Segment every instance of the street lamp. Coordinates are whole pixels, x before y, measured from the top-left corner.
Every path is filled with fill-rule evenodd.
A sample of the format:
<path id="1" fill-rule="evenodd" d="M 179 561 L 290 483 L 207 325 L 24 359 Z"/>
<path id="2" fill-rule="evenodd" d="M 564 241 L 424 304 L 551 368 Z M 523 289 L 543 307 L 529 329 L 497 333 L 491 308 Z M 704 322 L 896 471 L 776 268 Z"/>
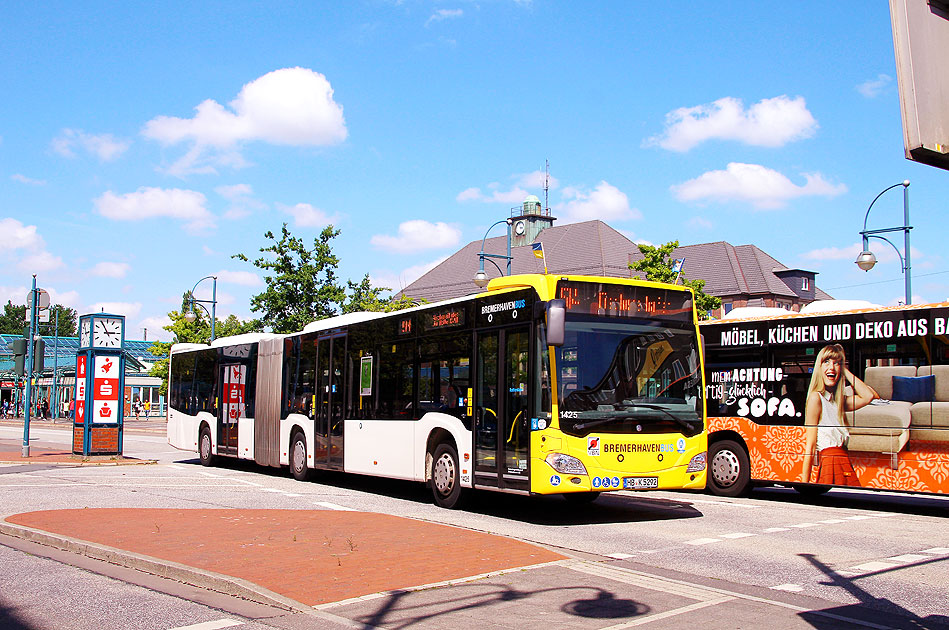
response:
<path id="1" fill-rule="evenodd" d="M 216 276 L 207 276 L 197 281 L 189 295 L 189 311 L 183 316 L 189 323 L 193 323 L 197 317 L 194 311 L 194 304 L 197 303 L 207 312 L 207 308 L 203 306 L 203 303 L 211 303 L 211 310 L 209 314 L 211 322 L 211 341 L 215 340 L 215 321 L 216 299 Z M 212 279 L 212 300 L 202 300 L 194 298 L 194 292 L 198 284 L 207 279 Z"/>
<path id="2" fill-rule="evenodd" d="M 497 268 L 500 275 L 511 275 L 511 263 L 513 259 L 511 253 L 511 231 L 512 219 L 509 219 L 497 221 L 489 227 L 484 236 L 482 242 L 481 250 L 478 255 L 480 264 L 479 270 L 475 275 L 473 279 L 475 284 L 480 288 L 484 288 L 488 284 L 489 280 L 484 270 L 485 257 Z M 484 246 L 488 233 L 496 226 L 503 223 L 507 224 L 507 255 L 484 253 Z M 504 259 L 507 261 L 507 273 L 502 272 L 500 267 L 492 260 L 493 258 Z"/>
<path id="3" fill-rule="evenodd" d="M 863 241 L 863 250 L 858 256 L 855 262 L 861 270 L 868 271 L 874 267 L 877 261 L 876 256 L 870 251 L 868 242 L 870 238 L 874 238 L 885 241 L 893 247 L 899 257 L 905 281 L 905 302 L 908 306 L 912 301 L 911 280 L 910 233 L 912 227 L 909 222 L 908 187 L 911 181 L 905 180 L 902 182 L 889 186 L 878 194 L 871 203 L 865 215 L 864 228 L 860 233 Z M 881 229 L 867 230 L 867 222 L 870 211 L 877 200 L 886 192 L 899 186 L 903 187 L 904 222 L 902 226 Z M 904 233 L 904 257 L 892 241 L 879 234 L 900 231 Z"/>

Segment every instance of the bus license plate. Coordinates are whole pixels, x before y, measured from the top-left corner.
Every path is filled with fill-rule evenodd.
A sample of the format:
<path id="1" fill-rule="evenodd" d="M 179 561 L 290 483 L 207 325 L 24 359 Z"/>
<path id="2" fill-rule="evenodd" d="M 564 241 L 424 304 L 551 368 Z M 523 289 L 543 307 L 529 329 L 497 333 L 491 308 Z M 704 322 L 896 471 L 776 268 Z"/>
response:
<path id="1" fill-rule="evenodd" d="M 624 480 L 624 489 L 631 489 L 635 490 L 648 489 L 654 489 L 658 488 L 658 477 L 626 477 Z"/>

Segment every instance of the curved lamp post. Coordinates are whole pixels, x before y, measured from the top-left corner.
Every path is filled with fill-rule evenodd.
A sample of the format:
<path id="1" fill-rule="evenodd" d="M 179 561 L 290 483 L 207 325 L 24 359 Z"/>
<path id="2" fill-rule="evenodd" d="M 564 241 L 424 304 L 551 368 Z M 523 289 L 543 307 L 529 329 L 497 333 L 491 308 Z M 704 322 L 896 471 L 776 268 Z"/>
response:
<path id="1" fill-rule="evenodd" d="M 498 269 L 500 275 L 511 275 L 511 263 L 513 259 L 511 253 L 511 231 L 512 219 L 504 219 L 496 222 L 490 226 L 486 232 L 482 241 L 481 251 L 478 253 L 480 263 L 479 270 L 474 277 L 474 282 L 479 288 L 483 288 L 488 285 L 489 280 L 484 270 L 485 257 Z M 495 254 L 489 254 L 484 252 L 484 246 L 488 233 L 496 226 L 503 223 L 507 223 L 507 255 Z M 492 260 L 493 258 L 504 259 L 507 261 L 507 273 L 502 272 L 500 267 Z"/>
<path id="2" fill-rule="evenodd" d="M 855 262 L 861 270 L 868 271 L 874 267 L 877 261 L 876 257 L 869 249 L 869 238 L 875 238 L 887 242 L 893 247 L 899 257 L 905 281 L 905 301 L 907 305 L 911 304 L 912 295 L 911 286 L 910 237 L 911 226 L 909 220 L 908 187 L 911 181 L 905 180 L 902 182 L 889 186 L 878 194 L 871 203 L 865 215 L 864 228 L 860 233 L 863 241 L 863 250 L 858 256 Z M 902 226 L 871 230 L 867 230 L 867 223 L 869 214 L 875 202 L 886 192 L 899 186 L 903 187 L 904 222 Z M 891 232 L 904 232 L 904 256 L 894 243 L 880 234 Z"/>
<path id="3" fill-rule="evenodd" d="M 194 322 L 197 316 L 194 312 L 194 304 L 197 303 L 207 312 L 207 308 L 203 306 L 203 303 L 211 303 L 211 311 L 208 313 L 211 321 L 211 341 L 215 340 L 215 321 L 216 299 L 216 276 L 207 276 L 197 281 L 189 295 L 189 310 L 183 317 L 190 323 Z M 203 280 L 212 279 L 212 300 L 200 300 L 193 297 L 196 288 Z"/>

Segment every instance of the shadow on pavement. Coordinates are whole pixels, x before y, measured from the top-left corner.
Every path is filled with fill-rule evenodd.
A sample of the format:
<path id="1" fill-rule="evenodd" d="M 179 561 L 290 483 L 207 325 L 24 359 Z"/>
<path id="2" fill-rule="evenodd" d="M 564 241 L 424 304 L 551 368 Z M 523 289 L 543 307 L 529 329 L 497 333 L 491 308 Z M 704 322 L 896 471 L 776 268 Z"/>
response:
<path id="1" fill-rule="evenodd" d="M 821 610 L 798 613 L 800 617 L 817 629 L 828 630 L 839 628 L 841 624 L 841 618 L 860 619 L 869 622 L 874 620 L 876 612 L 881 611 L 903 617 L 906 621 L 906 628 L 949 628 L 949 617 L 942 615 L 929 615 L 923 618 L 885 598 L 875 597 L 857 585 L 854 578 L 842 576 L 811 554 L 798 554 L 813 566 L 825 574 L 829 579 L 821 584 L 842 588 L 860 602 Z M 902 569 L 907 567 L 946 561 L 942 558 L 935 558 L 930 560 L 922 561 L 888 569 L 862 574 L 861 578 Z"/>
<path id="2" fill-rule="evenodd" d="M 18 616 L 14 610 L 0 603 L 0 628 L 7 630 L 40 630 L 35 626 L 29 624 Z"/>
<path id="3" fill-rule="evenodd" d="M 805 496 L 790 488 L 774 487 L 761 487 L 755 489 L 750 496 L 751 498 L 769 500 L 783 503 L 881 511 L 924 516 L 946 517 L 949 513 L 949 498 L 942 496 L 912 494 L 882 493 L 878 491 L 836 488 L 821 496 Z"/>
<path id="4" fill-rule="evenodd" d="M 652 609 L 648 605 L 628 599 L 618 599 L 611 591 L 585 586 L 572 586 L 525 591 L 502 584 L 482 582 L 476 584 L 457 585 L 451 588 L 457 596 L 443 597 L 447 594 L 443 590 L 436 599 L 418 604 L 412 604 L 403 601 L 414 593 L 410 591 L 398 591 L 386 596 L 376 611 L 353 618 L 358 622 L 370 627 L 385 627 L 389 629 L 405 628 L 447 616 L 515 601 L 540 600 L 559 595 L 568 595 L 575 590 L 578 598 L 560 606 L 560 612 L 573 617 L 604 620 L 622 619 L 628 620 L 650 613 Z M 557 622 L 553 619 L 548 619 L 552 624 Z"/>
<path id="5" fill-rule="evenodd" d="M 653 497 L 646 493 L 632 496 L 606 492 L 594 502 L 587 504 L 568 503 L 562 496 L 524 496 L 485 491 L 470 492 L 463 511 L 521 521 L 538 525 L 569 525 L 648 522 L 702 517 L 702 513 L 690 504 L 685 493 L 681 500 Z M 422 483 L 329 471 L 317 471 L 312 481 L 334 487 L 383 496 L 421 504 L 433 504 L 431 491 Z M 244 471 L 275 477 L 289 477 L 288 468 L 258 466 L 253 461 L 219 457 L 213 466 L 224 469 Z M 200 464 L 198 459 L 178 460 L 184 464 Z"/>

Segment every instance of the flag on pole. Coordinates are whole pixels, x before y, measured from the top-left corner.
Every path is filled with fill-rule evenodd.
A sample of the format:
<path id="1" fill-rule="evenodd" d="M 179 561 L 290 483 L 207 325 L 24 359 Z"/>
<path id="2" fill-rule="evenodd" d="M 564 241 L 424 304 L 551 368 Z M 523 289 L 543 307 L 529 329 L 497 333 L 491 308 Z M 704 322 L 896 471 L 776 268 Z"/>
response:
<path id="1" fill-rule="evenodd" d="M 673 284 L 677 284 L 680 275 L 684 267 L 685 259 L 684 258 L 680 259 L 674 259 L 671 271 L 676 274 L 674 279 Z"/>
<path id="2" fill-rule="evenodd" d="M 532 244 L 532 250 L 535 257 L 543 260 L 544 266 L 544 273 L 547 274 L 548 273 L 545 255 L 542 243 L 538 242 Z"/>

